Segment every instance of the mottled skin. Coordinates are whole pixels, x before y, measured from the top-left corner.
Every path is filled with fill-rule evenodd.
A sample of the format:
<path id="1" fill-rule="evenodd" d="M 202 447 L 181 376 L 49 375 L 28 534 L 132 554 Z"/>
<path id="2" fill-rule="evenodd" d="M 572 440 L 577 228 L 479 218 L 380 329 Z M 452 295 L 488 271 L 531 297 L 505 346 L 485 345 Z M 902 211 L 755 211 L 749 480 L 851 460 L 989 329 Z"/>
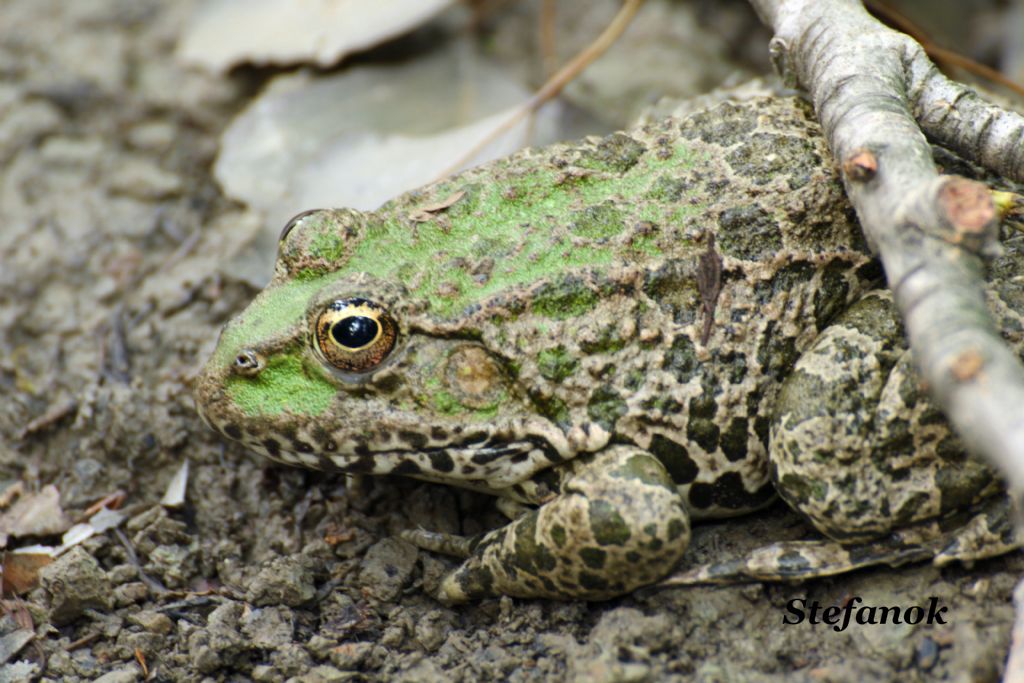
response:
<path id="1" fill-rule="evenodd" d="M 200 413 L 218 431 L 271 458 L 291 464 L 359 473 L 400 474 L 487 491 L 514 503 L 520 514 L 505 527 L 471 540 L 410 531 L 419 545 L 466 556 L 465 562 L 443 581 L 440 597 L 455 601 L 490 595 L 603 599 L 622 594 L 666 576 L 684 555 L 692 519 L 736 516 L 768 505 L 777 492 L 833 538 L 861 540 L 975 504 L 994 489 L 989 471 L 968 459 L 918 389 L 903 360 L 899 327 L 883 297 L 849 307 L 880 280 L 881 271 L 867 252 L 812 115 L 794 99 L 733 104 L 601 139 L 528 151 L 396 199 L 373 213 L 333 210 L 306 213 L 285 228 L 273 280 L 244 313 L 228 324 L 195 389 Z M 336 369 L 319 350 L 315 321 L 333 301 L 366 300 L 389 314 L 398 339 L 379 364 L 357 372 Z M 886 390 L 903 400 L 875 406 Z M 885 383 L 893 367 L 903 373 L 891 389 Z M 800 565 L 828 563 L 835 550 Z M 857 389 L 868 373 L 874 393 Z M 836 333 L 825 330 L 846 309 Z"/>

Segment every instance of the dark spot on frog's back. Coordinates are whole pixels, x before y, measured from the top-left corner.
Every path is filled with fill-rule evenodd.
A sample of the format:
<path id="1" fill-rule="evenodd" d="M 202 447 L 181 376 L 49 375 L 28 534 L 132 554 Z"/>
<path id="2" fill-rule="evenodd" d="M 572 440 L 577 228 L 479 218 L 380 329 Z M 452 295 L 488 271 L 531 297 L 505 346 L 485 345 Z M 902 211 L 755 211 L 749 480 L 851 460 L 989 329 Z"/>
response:
<path id="1" fill-rule="evenodd" d="M 798 260 L 790 263 L 776 270 L 769 279 L 758 281 L 755 285 L 755 295 L 758 303 L 765 306 L 774 298 L 780 296 L 794 296 L 799 287 L 811 281 L 815 273 L 815 268 L 810 262 Z"/>
<path id="2" fill-rule="evenodd" d="M 680 384 L 684 384 L 690 381 L 697 371 L 699 366 L 696 356 L 694 344 L 687 336 L 680 334 L 673 341 L 670 349 L 665 355 L 664 367 L 672 373 Z"/>
<path id="3" fill-rule="evenodd" d="M 645 198 L 664 203 L 677 202 L 681 201 L 683 197 L 694 189 L 695 183 L 692 178 L 670 174 L 663 174 L 654 181 L 647 192 Z"/>
<path id="4" fill-rule="evenodd" d="M 778 252 L 783 247 L 782 234 L 778 224 L 772 216 L 759 205 L 755 203 L 728 209 L 720 213 L 719 220 L 718 241 L 721 252 L 726 255 L 747 260 L 761 260 Z"/>
<path id="5" fill-rule="evenodd" d="M 608 385 L 602 385 L 593 392 L 587 406 L 588 416 L 609 432 L 614 432 L 616 422 L 628 411 L 625 401 L 614 388 Z"/>
<path id="6" fill-rule="evenodd" d="M 279 458 L 281 454 L 281 450 L 279 442 L 272 438 L 267 438 L 262 443 L 272 458 Z"/>
<path id="7" fill-rule="evenodd" d="M 694 508 L 705 509 L 715 506 L 727 509 L 740 509 L 768 502 L 774 495 L 774 490 L 770 482 L 766 483 L 756 491 L 750 492 L 744 487 L 741 475 L 736 472 L 728 472 L 721 475 L 711 484 L 701 482 L 691 485 L 688 496 L 688 501 Z"/>
<path id="8" fill-rule="evenodd" d="M 747 455 L 748 421 L 746 418 L 734 418 L 729 424 L 724 433 L 722 433 L 719 442 L 721 448 L 727 459 L 731 462 L 736 462 L 745 459 Z"/>
<path id="9" fill-rule="evenodd" d="M 620 132 L 606 136 L 595 146 L 589 149 L 583 148 L 578 162 L 582 167 L 623 173 L 635 165 L 646 151 L 646 147 L 638 141 Z"/>
<path id="10" fill-rule="evenodd" d="M 532 309 L 541 315 L 560 320 L 580 316 L 590 311 L 598 304 L 599 298 L 597 293 L 588 286 L 580 277 L 567 277 L 558 281 L 544 284 L 535 294 L 531 305 Z"/>
<path id="11" fill-rule="evenodd" d="M 779 176 L 785 177 L 790 189 L 798 189 L 809 182 L 812 173 L 820 168 L 821 160 L 815 149 L 815 145 L 810 139 L 787 135 L 764 133 L 756 133 L 744 139 L 744 144 L 737 147 L 726 156 L 726 160 L 736 173 L 745 176 L 758 184 L 767 184 Z"/>
<path id="12" fill-rule="evenodd" d="M 733 103 L 726 102 L 710 110 L 699 112 L 688 117 L 680 124 L 680 132 L 683 137 L 690 138 L 698 137 L 705 142 L 717 144 L 727 148 L 745 140 L 756 126 L 756 119 L 750 116 L 744 109 Z"/>
<path id="13" fill-rule="evenodd" d="M 241 429 L 236 425 L 232 423 L 227 423 L 223 428 L 223 433 L 232 439 L 237 440 L 241 440 L 243 435 Z"/>
<path id="14" fill-rule="evenodd" d="M 796 349 L 796 340 L 777 330 L 775 321 L 771 321 L 766 327 L 757 352 L 757 359 L 763 374 L 772 376 L 777 381 L 781 381 L 788 376 L 798 357 Z"/>
<path id="15" fill-rule="evenodd" d="M 820 286 L 814 293 L 814 310 L 815 324 L 818 331 L 822 330 L 845 308 L 847 296 L 849 292 L 849 284 L 846 279 L 845 274 L 852 268 L 852 264 L 843 260 L 837 260 L 830 263 L 823 272 Z"/>
<path id="16" fill-rule="evenodd" d="M 652 438 L 649 449 L 665 467 L 674 482 L 679 485 L 692 483 L 698 474 L 698 466 L 692 459 L 684 446 L 659 434 L 655 434 Z"/>

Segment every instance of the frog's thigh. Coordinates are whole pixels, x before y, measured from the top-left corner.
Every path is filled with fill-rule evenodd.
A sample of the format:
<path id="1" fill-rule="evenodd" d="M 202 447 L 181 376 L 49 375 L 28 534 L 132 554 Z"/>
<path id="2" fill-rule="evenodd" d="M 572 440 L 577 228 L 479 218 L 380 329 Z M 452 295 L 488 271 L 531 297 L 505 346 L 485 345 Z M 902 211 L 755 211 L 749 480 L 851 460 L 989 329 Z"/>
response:
<path id="1" fill-rule="evenodd" d="M 442 581 L 440 598 L 454 602 L 495 595 L 601 600 L 624 594 L 665 576 L 679 560 L 689 541 L 689 522 L 682 500 L 662 464 L 653 455 L 634 447 L 614 446 L 592 455 L 584 456 L 571 463 L 573 470 L 557 497 L 499 529 L 484 535 L 468 559 Z"/>
<path id="2" fill-rule="evenodd" d="M 826 535 L 843 542 L 875 538 L 901 527 L 969 507 L 997 489 L 990 469 L 965 455 L 965 450 L 921 389 L 912 368 L 895 307 L 888 292 L 870 292 L 824 331 L 798 362 L 779 393 L 770 438 L 772 477 L 781 496 Z"/>

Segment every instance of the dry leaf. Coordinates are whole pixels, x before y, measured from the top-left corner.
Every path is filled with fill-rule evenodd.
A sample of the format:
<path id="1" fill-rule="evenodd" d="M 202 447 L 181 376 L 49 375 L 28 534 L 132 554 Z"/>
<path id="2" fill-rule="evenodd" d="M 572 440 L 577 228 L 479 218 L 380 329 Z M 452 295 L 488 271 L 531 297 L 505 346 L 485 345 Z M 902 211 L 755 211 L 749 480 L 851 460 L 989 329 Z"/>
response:
<path id="1" fill-rule="evenodd" d="M 0 516 L 0 539 L 5 547 L 7 537 L 42 536 L 62 533 L 70 527 L 70 523 L 60 506 L 60 493 L 54 485 L 49 485 L 37 492 L 23 496 L 8 510 Z"/>
<path id="2" fill-rule="evenodd" d="M 189 461 L 184 461 L 170 481 L 161 500 L 161 505 L 166 508 L 175 509 L 180 507 L 184 504 L 189 474 Z"/>
<path id="3" fill-rule="evenodd" d="M 185 62 L 221 72 L 243 62 L 287 64 L 310 61 L 329 67 L 347 54 L 368 48 L 410 30 L 452 4 L 451 0 L 266 0 L 208 0 L 197 8 L 179 43 L 178 54 Z"/>
<path id="4" fill-rule="evenodd" d="M 414 222 L 425 222 L 432 219 L 434 213 L 444 210 L 456 203 L 465 195 L 465 191 L 459 191 L 454 193 L 443 201 L 421 207 L 408 215 L 409 219 Z"/>
<path id="5" fill-rule="evenodd" d="M 51 548 L 49 552 L 22 552 L 18 551 L 5 553 L 2 568 L 2 587 L 4 594 L 22 594 L 36 587 L 39 582 L 39 572 L 55 560 Z"/>

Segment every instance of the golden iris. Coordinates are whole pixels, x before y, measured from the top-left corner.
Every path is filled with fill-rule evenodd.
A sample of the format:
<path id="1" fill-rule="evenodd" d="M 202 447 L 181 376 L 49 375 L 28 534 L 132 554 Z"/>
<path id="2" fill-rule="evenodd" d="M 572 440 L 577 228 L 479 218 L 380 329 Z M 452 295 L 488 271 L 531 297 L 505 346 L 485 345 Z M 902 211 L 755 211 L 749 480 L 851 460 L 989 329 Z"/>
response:
<path id="1" fill-rule="evenodd" d="M 397 325 L 384 308 L 368 299 L 350 298 L 331 302 L 319 316 L 316 323 L 316 343 L 323 357 L 337 369 L 349 372 L 364 372 L 374 369 L 383 361 L 394 347 L 397 336 Z"/>

